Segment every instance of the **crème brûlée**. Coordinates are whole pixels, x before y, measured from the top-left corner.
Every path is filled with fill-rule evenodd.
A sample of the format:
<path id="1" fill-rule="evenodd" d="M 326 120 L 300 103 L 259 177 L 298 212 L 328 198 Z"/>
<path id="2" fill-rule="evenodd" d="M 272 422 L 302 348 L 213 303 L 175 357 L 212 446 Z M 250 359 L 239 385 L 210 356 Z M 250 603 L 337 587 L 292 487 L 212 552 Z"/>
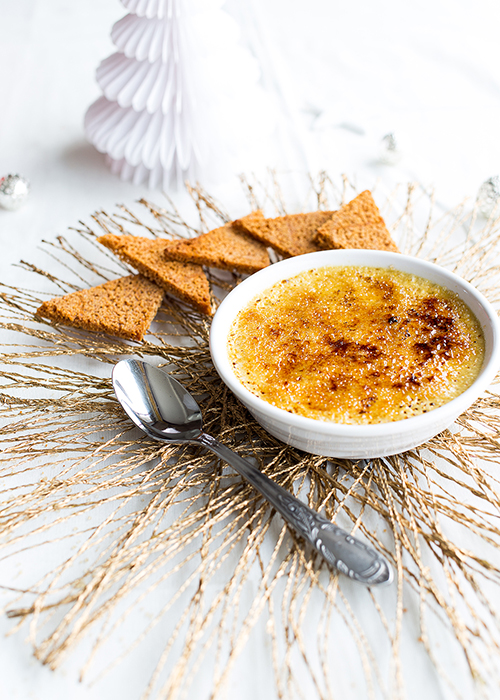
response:
<path id="1" fill-rule="evenodd" d="M 307 271 L 275 284 L 252 300 L 238 315 L 232 325 L 228 338 L 230 359 L 237 377 L 244 386 L 265 401 L 289 412 L 311 418 L 345 424 L 368 424 L 401 420 L 430 411 L 453 399 L 467 389 L 479 374 L 484 359 L 484 337 L 478 321 L 464 302 L 452 292 L 423 278 L 389 268 L 350 266 L 328 266 Z"/>

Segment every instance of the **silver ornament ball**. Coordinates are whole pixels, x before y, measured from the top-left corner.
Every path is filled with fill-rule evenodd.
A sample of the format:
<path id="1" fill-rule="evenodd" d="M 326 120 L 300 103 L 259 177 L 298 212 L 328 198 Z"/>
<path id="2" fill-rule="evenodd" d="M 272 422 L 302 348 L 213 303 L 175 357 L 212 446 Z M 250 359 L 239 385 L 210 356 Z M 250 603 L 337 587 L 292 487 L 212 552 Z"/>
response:
<path id="1" fill-rule="evenodd" d="M 380 161 L 385 164 L 390 165 L 394 165 L 401 159 L 401 153 L 394 133 L 388 133 L 381 139 L 380 148 Z"/>
<path id="2" fill-rule="evenodd" d="M 500 199 L 500 176 L 494 176 L 487 179 L 479 188 L 477 196 L 477 202 L 479 210 L 485 217 L 489 217 L 497 206 Z M 500 214 L 500 210 L 496 213 Z"/>
<path id="3" fill-rule="evenodd" d="M 18 174 L 10 174 L 0 179 L 0 204 L 4 209 L 15 210 L 22 206 L 28 197 L 30 189 L 30 185 L 27 179 Z"/>

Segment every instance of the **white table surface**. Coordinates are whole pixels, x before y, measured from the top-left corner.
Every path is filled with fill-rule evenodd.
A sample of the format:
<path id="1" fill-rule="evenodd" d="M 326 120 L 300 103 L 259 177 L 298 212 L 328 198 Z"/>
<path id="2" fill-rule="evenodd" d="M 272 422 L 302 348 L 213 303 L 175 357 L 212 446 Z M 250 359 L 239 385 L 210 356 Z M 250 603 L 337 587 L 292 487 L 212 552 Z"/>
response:
<path id="1" fill-rule="evenodd" d="M 466 1 L 424 0 L 416 4 L 394 0 L 335 2 L 328 0 L 256 0 L 252 3 L 229 0 L 224 6 L 242 25 L 241 41 L 252 50 L 261 64 L 263 85 L 277 106 L 277 125 L 258 153 L 242 154 L 236 168 L 218 183 L 202 182 L 228 206 L 239 196 L 238 173 L 247 171 L 314 172 L 324 169 L 336 178 L 345 173 L 361 186 L 371 186 L 377 179 L 388 190 L 394 183 L 416 181 L 436 191 L 439 204 L 446 210 L 468 196 L 473 201 L 483 180 L 500 172 L 500 78 L 499 5 L 493 0 Z M 38 243 L 62 233 L 98 209 L 112 210 L 116 203 L 131 204 L 144 195 L 161 205 L 162 194 L 123 182 L 109 173 L 103 158 L 85 140 L 82 118 L 87 108 L 100 94 L 94 72 L 100 61 L 115 50 L 109 37 L 112 24 L 127 12 L 117 0 L 88 0 L 84 2 L 61 0 L 0 0 L 0 174 L 19 171 L 33 183 L 29 202 L 17 212 L 0 211 L 1 279 L 13 284 L 18 273 L 12 264 L 23 258 L 36 262 Z M 58 673 L 51 673 L 34 659 L 23 635 L 3 637 L 10 624 L 0 619 L 0 698 L 14 700 L 105 700 L 136 700 L 141 684 L 112 678 L 93 686 L 78 682 L 78 653 Z M 407 654 L 415 652 L 415 672 L 407 681 L 408 697 L 442 698 L 444 692 L 433 673 L 409 643 Z M 250 648 L 240 666 L 244 684 L 231 687 L 232 698 L 275 697 L 262 693 L 266 678 L 255 687 L 252 670 L 260 651 Z M 394 132 L 403 156 L 396 166 L 385 165 L 378 161 L 382 136 Z M 356 682 L 342 691 L 345 698 L 364 698 Z M 258 37 L 252 31 L 251 17 L 262 30 Z M 183 193 L 170 192 L 174 200 L 182 203 Z"/>

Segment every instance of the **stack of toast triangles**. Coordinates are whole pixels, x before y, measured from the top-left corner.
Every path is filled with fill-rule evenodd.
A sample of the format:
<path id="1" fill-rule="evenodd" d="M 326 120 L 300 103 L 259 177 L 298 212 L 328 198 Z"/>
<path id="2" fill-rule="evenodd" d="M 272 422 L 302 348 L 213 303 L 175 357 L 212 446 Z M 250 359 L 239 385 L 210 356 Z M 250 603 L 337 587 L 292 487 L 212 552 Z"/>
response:
<path id="1" fill-rule="evenodd" d="M 37 313 L 58 323 L 92 331 L 102 332 L 132 340 L 142 340 L 161 304 L 165 293 L 175 297 L 202 314 L 212 315 L 209 283 L 203 267 L 215 268 L 251 274 L 270 264 L 268 248 L 282 256 L 290 257 L 323 249 L 340 248 L 367 248 L 399 252 L 388 231 L 370 192 L 364 191 L 337 211 L 319 211 L 266 218 L 260 210 L 193 238 L 172 240 L 106 233 L 97 240 L 139 273 L 47 301 L 40 306 Z"/>

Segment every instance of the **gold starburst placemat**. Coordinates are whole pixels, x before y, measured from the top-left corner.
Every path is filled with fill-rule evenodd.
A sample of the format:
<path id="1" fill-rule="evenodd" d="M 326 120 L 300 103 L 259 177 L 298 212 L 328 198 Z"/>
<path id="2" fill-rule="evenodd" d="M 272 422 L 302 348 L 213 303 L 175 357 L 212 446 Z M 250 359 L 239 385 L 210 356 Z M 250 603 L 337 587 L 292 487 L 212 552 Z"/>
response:
<path id="1" fill-rule="evenodd" d="M 80 673 L 89 683 L 132 663 L 142 682 L 138 698 L 222 697 L 242 668 L 245 652 L 275 679 L 267 698 L 405 697 L 409 679 L 420 673 L 437 674 L 454 698 L 483 689 L 487 695 L 500 681 L 499 583 L 500 507 L 500 398 L 495 384 L 450 428 L 419 449 L 390 458 L 359 462 L 323 458 L 291 449 L 265 433 L 217 378 L 208 349 L 209 321 L 168 298 L 144 343 L 130 343 L 49 324 L 34 314 L 44 299 L 120 276 L 128 269 L 95 242 L 103 231 L 175 237 L 206 230 L 247 212 L 228 213 L 200 188 L 191 188 L 192 214 L 183 217 L 170 201 L 163 207 L 144 201 L 110 215 L 101 211 L 66 235 L 43 245 L 47 261 L 43 268 L 23 260 L 23 286 L 0 288 L 1 325 L 6 339 L 1 360 L 0 414 L 2 418 L 0 533 L 0 571 L 13 573 L 7 581 L 0 572 L 0 588 L 10 592 L 6 609 L 14 634 L 25 629 L 37 659 L 56 670 L 75 651 L 86 657 Z M 298 493 L 332 520 L 359 533 L 392 560 L 397 580 L 390 589 L 368 590 L 329 571 L 319 559 L 310 558 L 283 523 L 253 490 L 211 455 L 198 449 L 154 444 L 133 427 L 114 397 L 109 376 L 113 363 L 133 354 L 170 367 L 200 400 L 207 430 L 247 457 L 281 485 Z M 464 203 L 445 215 L 436 212 L 433 195 L 414 185 L 376 198 L 401 250 L 455 269 L 498 306 L 498 220 L 478 220 L 475 208 Z M 323 173 L 305 188 L 301 209 L 333 208 L 357 194 L 346 178 L 338 186 Z M 285 212 L 287 198 L 275 177 L 267 183 L 243 181 L 249 207 L 262 207 L 269 216 Z M 217 299 L 238 282 L 237 276 L 211 271 L 212 291 Z"/>

